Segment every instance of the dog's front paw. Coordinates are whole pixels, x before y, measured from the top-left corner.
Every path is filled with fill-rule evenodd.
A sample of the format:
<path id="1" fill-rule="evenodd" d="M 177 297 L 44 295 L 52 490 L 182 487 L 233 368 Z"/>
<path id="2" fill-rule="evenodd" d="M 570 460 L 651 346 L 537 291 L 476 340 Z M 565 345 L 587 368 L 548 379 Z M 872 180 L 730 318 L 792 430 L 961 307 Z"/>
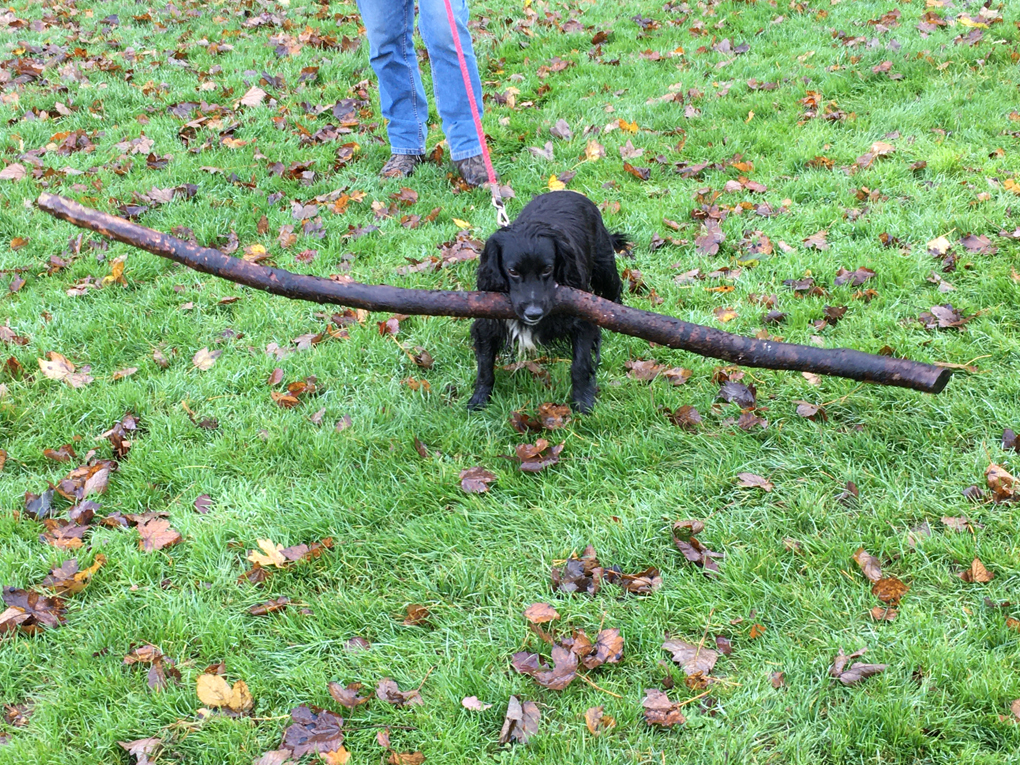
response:
<path id="1" fill-rule="evenodd" d="M 590 414 L 594 407 L 596 400 L 596 389 L 590 389 L 578 392 L 576 390 L 573 395 L 572 407 L 575 411 L 581 414 Z"/>
<path id="2" fill-rule="evenodd" d="M 491 388 L 480 388 L 475 390 L 473 395 L 467 404 L 467 409 L 470 411 L 477 411 L 485 408 L 489 401 L 491 394 Z"/>

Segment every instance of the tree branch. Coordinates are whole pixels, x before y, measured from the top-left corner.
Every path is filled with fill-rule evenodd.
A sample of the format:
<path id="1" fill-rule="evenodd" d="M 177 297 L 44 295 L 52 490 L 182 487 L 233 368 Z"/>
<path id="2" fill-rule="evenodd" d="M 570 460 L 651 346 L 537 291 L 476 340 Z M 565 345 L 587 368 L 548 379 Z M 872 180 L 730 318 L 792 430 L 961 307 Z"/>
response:
<path id="1" fill-rule="evenodd" d="M 405 289 L 382 285 L 367 285 L 351 281 L 337 281 L 250 263 L 209 248 L 195 246 L 171 236 L 83 206 L 68 199 L 43 192 L 36 201 L 40 209 L 57 218 L 206 273 L 256 289 L 294 299 L 380 311 L 410 314 L 500 319 L 516 318 L 508 298 L 503 293 Z M 753 339 L 608 301 L 586 292 L 561 286 L 557 291 L 554 313 L 579 316 L 604 328 L 666 346 L 749 367 L 809 372 L 936 393 L 946 387 L 952 371 L 919 362 L 864 353 L 849 349 L 830 349 Z"/>

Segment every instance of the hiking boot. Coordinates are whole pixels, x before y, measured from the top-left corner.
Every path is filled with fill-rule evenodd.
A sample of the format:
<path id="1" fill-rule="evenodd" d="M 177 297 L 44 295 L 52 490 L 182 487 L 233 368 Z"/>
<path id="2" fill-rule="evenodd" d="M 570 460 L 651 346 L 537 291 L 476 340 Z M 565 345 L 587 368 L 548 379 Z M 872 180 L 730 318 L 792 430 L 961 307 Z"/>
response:
<path id="1" fill-rule="evenodd" d="M 380 173 L 380 177 L 385 179 L 392 178 L 402 179 L 411 176 L 418 165 L 425 161 L 425 155 L 392 154 L 388 161 L 385 163 Z"/>
<path id="2" fill-rule="evenodd" d="M 480 154 L 460 160 L 455 160 L 453 163 L 463 179 L 470 186 L 477 187 L 488 183 L 488 177 L 485 166 L 483 156 Z"/>

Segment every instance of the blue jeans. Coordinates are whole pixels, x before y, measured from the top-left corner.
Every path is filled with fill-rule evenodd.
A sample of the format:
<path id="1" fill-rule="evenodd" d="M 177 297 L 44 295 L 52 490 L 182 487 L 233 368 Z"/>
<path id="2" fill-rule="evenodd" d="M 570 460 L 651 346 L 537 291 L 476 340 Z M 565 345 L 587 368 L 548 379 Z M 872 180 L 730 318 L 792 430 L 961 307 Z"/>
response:
<path id="1" fill-rule="evenodd" d="M 392 154 L 421 155 L 426 153 L 428 106 L 413 43 L 415 0 L 357 0 L 369 42 L 370 62 L 378 79 L 382 114 L 388 122 L 387 128 Z M 434 96 L 453 160 L 460 160 L 482 153 L 474 124 L 443 0 L 418 0 L 419 12 L 418 26 L 428 52 L 432 72 Z M 480 115 L 482 110 L 482 90 L 470 34 L 467 27 L 468 14 L 467 0 L 451 0 L 460 39 Z"/>

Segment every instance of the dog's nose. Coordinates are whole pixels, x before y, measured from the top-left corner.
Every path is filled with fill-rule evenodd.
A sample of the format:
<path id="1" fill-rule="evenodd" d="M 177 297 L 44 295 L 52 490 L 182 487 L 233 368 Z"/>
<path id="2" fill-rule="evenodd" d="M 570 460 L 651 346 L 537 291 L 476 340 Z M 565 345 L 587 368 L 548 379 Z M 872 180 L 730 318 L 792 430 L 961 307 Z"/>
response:
<path id="1" fill-rule="evenodd" d="M 523 313 L 523 317 L 526 321 L 534 323 L 542 319 L 545 313 L 545 311 L 541 308 L 532 306 L 524 309 Z"/>

